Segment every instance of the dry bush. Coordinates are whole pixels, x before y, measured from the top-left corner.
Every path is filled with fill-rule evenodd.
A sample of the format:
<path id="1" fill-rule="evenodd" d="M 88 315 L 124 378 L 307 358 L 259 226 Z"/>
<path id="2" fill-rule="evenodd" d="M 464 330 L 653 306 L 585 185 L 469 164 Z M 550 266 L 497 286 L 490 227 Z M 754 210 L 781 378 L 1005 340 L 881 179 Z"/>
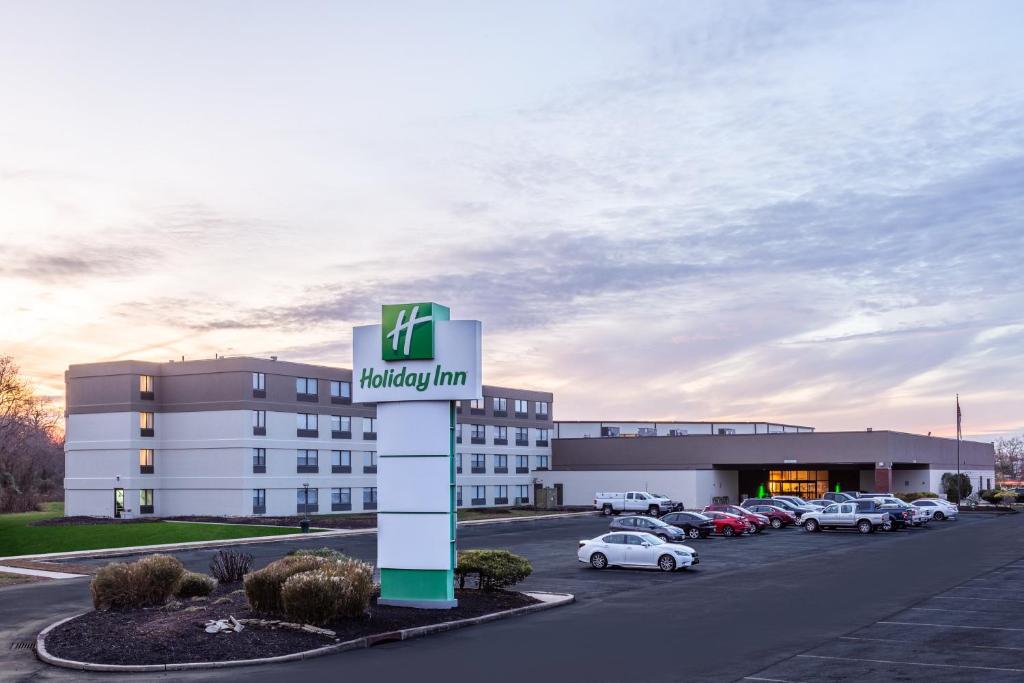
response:
<path id="1" fill-rule="evenodd" d="M 210 576 L 196 572 L 185 572 L 181 577 L 175 590 L 175 596 L 182 598 L 205 596 L 209 595 L 217 585 L 216 581 Z"/>
<path id="2" fill-rule="evenodd" d="M 100 568 L 90 584 L 94 607 L 98 609 L 118 609 L 159 605 L 164 604 L 174 591 L 185 572 L 183 565 L 175 558 L 165 555 L 153 555 L 129 564 L 121 563 L 112 563 Z"/>
<path id="3" fill-rule="evenodd" d="M 244 577 L 251 569 L 254 556 L 233 550 L 220 550 L 211 561 L 210 566 L 211 574 L 222 584 L 232 583 L 242 581 Z"/>
<path id="4" fill-rule="evenodd" d="M 281 589 L 286 580 L 294 574 L 325 568 L 332 561 L 314 556 L 289 556 L 268 564 L 264 569 L 246 574 L 244 580 L 244 590 L 250 606 L 256 612 L 275 615 L 283 614 L 283 604 L 281 598 Z"/>
<path id="5" fill-rule="evenodd" d="M 324 568 L 295 574 L 288 578 L 282 587 L 281 596 L 285 614 L 290 620 L 316 625 L 323 625 L 340 618 L 358 617 L 368 612 L 375 587 L 373 583 L 371 565 L 353 559 L 339 562 L 333 562 Z"/>

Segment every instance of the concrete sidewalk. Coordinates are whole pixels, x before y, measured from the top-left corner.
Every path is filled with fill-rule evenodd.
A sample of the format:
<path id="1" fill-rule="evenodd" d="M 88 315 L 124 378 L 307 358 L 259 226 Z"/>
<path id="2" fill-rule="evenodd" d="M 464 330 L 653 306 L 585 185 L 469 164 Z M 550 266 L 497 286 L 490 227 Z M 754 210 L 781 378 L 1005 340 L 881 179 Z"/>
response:
<path id="1" fill-rule="evenodd" d="M 69 579 L 82 577 L 87 575 L 61 572 L 32 569 L 2 565 L 0 565 L 0 573 L 7 573 L 52 579 Z"/>
<path id="2" fill-rule="evenodd" d="M 5 560 L 66 560 L 80 558 L 95 558 L 114 557 L 149 552 L 171 551 L 278 542 L 285 540 L 307 540 L 315 538 L 329 538 L 373 534 L 377 532 L 376 527 L 361 529 L 328 529 L 318 528 L 315 534 L 300 533 L 230 539 L 112 548 L 0 557 L 0 564 Z M 546 515 L 526 516 L 492 519 L 459 521 L 458 526 L 474 526 L 532 521 L 597 515 L 596 511 L 561 513 Z"/>

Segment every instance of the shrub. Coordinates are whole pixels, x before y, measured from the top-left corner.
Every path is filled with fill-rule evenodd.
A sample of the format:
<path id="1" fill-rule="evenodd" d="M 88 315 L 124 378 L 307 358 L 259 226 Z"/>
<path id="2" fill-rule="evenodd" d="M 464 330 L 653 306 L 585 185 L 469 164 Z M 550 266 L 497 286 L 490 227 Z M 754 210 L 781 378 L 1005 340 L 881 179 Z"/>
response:
<path id="1" fill-rule="evenodd" d="M 532 567 L 527 559 L 505 550 L 468 550 L 459 553 L 457 566 L 455 572 L 458 579 L 460 588 L 464 588 L 466 577 L 476 576 L 480 590 L 493 590 L 512 586 L 527 578 L 532 572 Z"/>
<path id="2" fill-rule="evenodd" d="M 355 560 L 347 560 L 333 563 L 321 569 L 294 574 L 285 581 L 281 592 L 285 615 L 291 620 L 316 625 L 323 625 L 340 618 L 358 617 L 367 613 L 374 590 L 371 565 Z"/>
<path id="3" fill-rule="evenodd" d="M 288 553 L 288 556 L 313 556 L 338 561 L 344 561 L 350 558 L 338 550 L 326 547 L 315 549 L 303 549 L 293 550 Z"/>
<path id="4" fill-rule="evenodd" d="M 283 604 L 281 598 L 281 590 L 283 585 L 292 575 L 324 568 L 332 562 L 320 557 L 308 556 L 288 556 L 273 562 L 262 569 L 246 574 L 244 578 L 244 589 L 251 608 L 257 612 L 276 615 L 283 614 Z"/>
<path id="5" fill-rule="evenodd" d="M 1011 505 L 1017 500 L 1017 492 L 1010 490 L 1001 490 L 996 493 L 995 498 L 999 504 L 1007 505 Z"/>
<path id="6" fill-rule="evenodd" d="M 219 550 L 210 562 L 210 572 L 217 581 L 223 584 L 233 583 L 242 581 L 244 576 L 251 570 L 253 559 L 252 555 L 232 550 Z"/>
<path id="7" fill-rule="evenodd" d="M 905 502 L 912 502 L 912 501 L 924 498 L 939 498 L 938 494 L 927 491 L 917 492 L 898 493 L 894 494 L 896 497 Z"/>
<path id="8" fill-rule="evenodd" d="M 959 477 L 959 490 L 964 498 L 970 496 L 973 490 L 972 484 L 969 477 L 962 473 L 958 475 L 956 473 L 946 472 L 941 476 L 941 486 L 949 501 L 954 502 L 959 502 L 960 495 L 957 482 Z"/>
<path id="9" fill-rule="evenodd" d="M 187 571 L 181 577 L 175 590 L 175 596 L 182 598 L 186 598 L 200 596 L 206 596 L 210 594 L 216 586 L 216 581 L 210 576 L 200 573 Z"/>
<path id="10" fill-rule="evenodd" d="M 153 555 L 129 564 L 119 563 L 111 563 L 100 569 L 90 584 L 94 607 L 98 609 L 125 608 L 151 606 L 164 604 L 173 592 L 185 571 L 183 565 L 175 558 L 165 555 Z"/>
<path id="11" fill-rule="evenodd" d="M 999 491 L 994 489 L 982 489 L 977 492 L 978 497 L 983 500 L 990 503 L 995 504 L 996 502 L 996 496 Z"/>

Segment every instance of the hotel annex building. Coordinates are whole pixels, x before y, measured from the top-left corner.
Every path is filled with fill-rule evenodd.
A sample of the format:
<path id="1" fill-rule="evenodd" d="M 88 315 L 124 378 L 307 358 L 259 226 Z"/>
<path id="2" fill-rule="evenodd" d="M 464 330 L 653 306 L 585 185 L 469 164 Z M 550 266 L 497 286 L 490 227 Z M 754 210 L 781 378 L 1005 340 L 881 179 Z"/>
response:
<path id="1" fill-rule="evenodd" d="M 351 369 L 243 357 L 160 363 L 125 361 L 74 365 L 66 372 L 66 515 L 276 515 L 376 511 L 376 407 L 351 403 Z M 994 486 L 994 450 L 991 444 L 948 439 L 886 431 L 819 432 L 810 427 L 766 422 L 554 422 L 552 393 L 483 385 L 483 400 L 458 402 L 456 434 L 456 496 L 458 507 L 534 505 L 537 486 L 553 488 L 559 503 L 589 506 L 597 490 L 651 490 L 697 508 L 716 501 L 737 502 L 762 491 L 818 497 L 828 490 L 941 491 L 941 474 L 959 469 L 969 477 L 975 491 Z"/>

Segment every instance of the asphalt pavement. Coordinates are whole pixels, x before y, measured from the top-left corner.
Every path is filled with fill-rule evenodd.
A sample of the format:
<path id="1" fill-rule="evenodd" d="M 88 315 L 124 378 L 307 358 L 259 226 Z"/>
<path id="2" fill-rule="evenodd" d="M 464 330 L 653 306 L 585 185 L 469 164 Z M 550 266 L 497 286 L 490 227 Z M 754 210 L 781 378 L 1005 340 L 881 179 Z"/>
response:
<path id="1" fill-rule="evenodd" d="M 715 538 L 691 542 L 702 555 L 699 567 L 669 575 L 652 570 L 594 570 L 575 561 L 576 540 L 597 536 L 608 527 L 601 517 L 533 521 L 460 528 L 460 547 L 507 548 L 530 559 L 535 571 L 521 588 L 575 593 L 578 601 L 571 606 L 414 640 L 282 665 L 159 675 L 117 676 L 124 680 L 280 681 L 285 679 L 403 681 L 468 680 L 492 683 L 534 681 L 701 681 L 772 680 L 793 682 L 831 680 L 891 681 L 887 667 L 902 666 L 898 680 L 1023 680 L 1015 631 L 943 628 L 946 624 L 991 627 L 998 602 L 962 598 L 1000 595 L 1021 600 L 1016 578 L 1024 582 L 1024 515 L 966 515 L 958 522 L 933 523 L 926 528 L 866 535 L 840 531 L 809 534 L 797 527 L 737 538 Z M 91 680 L 104 675 L 55 669 L 36 661 L 30 650 L 18 649 L 48 623 L 90 608 L 86 578 L 9 587 L 0 591 L 0 681 Z M 375 560 L 375 535 L 269 543 L 246 547 L 260 567 L 296 547 L 328 545 L 358 558 Z M 970 651 L 966 666 L 985 666 L 987 652 L 981 649 L 994 633 L 998 665 L 987 668 L 960 668 L 949 652 Z M 214 549 L 174 552 L 192 570 L 205 570 Z M 927 649 L 944 652 L 945 659 L 927 660 Z M 904 620 L 925 620 L 915 626 L 900 626 Z"/>

